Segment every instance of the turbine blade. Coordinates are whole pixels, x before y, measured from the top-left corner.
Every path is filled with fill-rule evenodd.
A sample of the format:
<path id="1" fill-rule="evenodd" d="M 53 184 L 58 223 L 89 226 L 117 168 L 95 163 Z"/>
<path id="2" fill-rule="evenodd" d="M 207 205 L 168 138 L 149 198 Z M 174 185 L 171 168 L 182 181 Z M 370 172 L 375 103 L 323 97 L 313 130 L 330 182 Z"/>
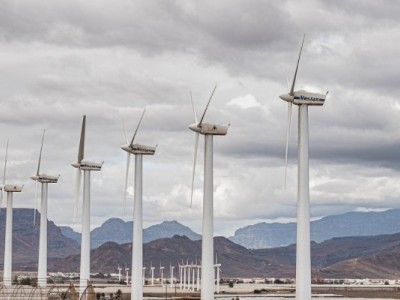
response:
<path id="1" fill-rule="evenodd" d="M 196 124 L 198 124 L 198 121 L 197 116 L 195 110 L 194 104 L 193 102 L 192 93 L 190 89 L 190 95 L 192 107 L 193 111 Z"/>
<path id="2" fill-rule="evenodd" d="M 38 186 L 38 183 L 40 182 L 36 181 L 35 192 L 35 202 L 34 215 L 33 226 L 36 226 L 36 218 L 37 202 Z"/>
<path id="3" fill-rule="evenodd" d="M 75 192 L 74 197 L 74 201 L 73 218 L 73 222 L 75 222 L 78 208 L 79 196 L 80 192 L 81 180 L 81 170 L 78 168 L 77 167 L 76 175 Z"/>
<path id="4" fill-rule="evenodd" d="M 123 119 L 122 121 L 123 129 L 126 141 L 127 145 L 129 143 L 126 130 L 125 123 Z"/>
<path id="5" fill-rule="evenodd" d="M 43 130 L 42 140 L 41 145 L 39 156 L 38 163 L 37 171 L 36 175 L 39 176 L 41 161 L 42 151 L 44 142 L 45 130 Z"/>
<path id="6" fill-rule="evenodd" d="M 217 87 L 217 86 L 216 84 L 212 92 L 208 102 L 202 116 L 198 125 L 199 127 L 202 123 L 207 110 L 212 98 Z"/>
<path id="7" fill-rule="evenodd" d="M 8 152 L 9 140 L 7 139 L 6 149 L 5 156 L 4 170 L 3 177 L 3 188 L 5 184 L 6 172 L 7 160 L 8 156 Z"/>
<path id="8" fill-rule="evenodd" d="M 133 145 L 134 140 L 139 128 L 144 115 L 146 110 L 146 107 L 143 111 L 143 112 L 139 121 L 136 129 L 132 139 L 130 145 Z"/>
<path id="9" fill-rule="evenodd" d="M 2 185 L 0 199 L 0 208 L 2 207 L 3 203 L 3 196 L 5 184 L 6 170 L 7 160 L 8 152 L 8 148 L 9 140 L 7 139 L 6 149 L 5 156 L 4 169 Z"/>
<path id="10" fill-rule="evenodd" d="M 195 172 L 197 157 L 198 144 L 199 138 L 199 133 L 196 132 L 195 139 L 194 159 L 193 166 L 192 180 L 191 193 L 191 208 L 192 206 L 193 199 L 194 183 Z"/>
<path id="11" fill-rule="evenodd" d="M 81 132 L 79 147 L 78 154 L 78 164 L 79 162 L 80 164 L 84 157 L 84 153 L 85 135 L 86 119 L 86 115 L 84 115 L 83 118 Z"/>
<path id="12" fill-rule="evenodd" d="M 306 35 L 304 34 L 300 50 L 298 59 L 296 67 L 295 72 L 293 79 L 292 85 L 290 90 L 289 95 L 293 96 L 294 95 L 294 91 L 295 85 L 297 74 L 299 63 L 302 51 L 305 38 Z"/>
<path id="13" fill-rule="evenodd" d="M 291 123 L 292 107 L 292 103 L 290 102 L 288 102 L 288 111 L 287 128 L 286 144 L 285 159 L 285 190 L 286 188 L 287 171 L 288 159 L 288 153 L 289 139 Z"/>
<path id="14" fill-rule="evenodd" d="M 123 207 L 124 209 L 124 214 L 125 216 L 126 204 L 127 193 L 128 181 L 130 165 L 130 154 L 128 151 L 127 156 L 126 171 L 125 178 L 124 195 Z"/>

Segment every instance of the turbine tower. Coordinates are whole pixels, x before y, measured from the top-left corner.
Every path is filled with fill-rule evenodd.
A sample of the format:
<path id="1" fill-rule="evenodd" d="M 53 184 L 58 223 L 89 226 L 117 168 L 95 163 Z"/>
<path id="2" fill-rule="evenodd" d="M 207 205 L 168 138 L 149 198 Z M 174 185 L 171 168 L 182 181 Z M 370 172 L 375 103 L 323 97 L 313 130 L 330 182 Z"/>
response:
<path id="1" fill-rule="evenodd" d="M 7 142 L 4 167 L 3 182 L 3 189 L 7 194 L 6 224 L 5 237 L 4 265 L 3 278 L 3 284 L 6 286 L 12 286 L 12 237 L 13 215 L 13 192 L 22 192 L 23 186 L 12 185 L 10 184 L 5 184 L 6 172 L 7 159 L 8 153 L 8 140 Z"/>
<path id="2" fill-rule="evenodd" d="M 118 269 L 117 267 L 118 273 L 118 281 L 120 284 L 121 280 L 121 273 L 122 269 L 118 264 Z"/>
<path id="3" fill-rule="evenodd" d="M 45 131 L 43 131 L 42 141 L 39 155 L 38 164 L 36 175 L 31 177 L 31 179 L 37 182 L 42 184 L 41 191 L 41 205 L 40 230 L 39 247 L 38 270 L 38 285 L 43 288 L 43 287 L 47 287 L 47 213 L 48 183 L 57 183 L 60 175 L 54 176 L 40 173 L 41 159 L 44 141 Z"/>
<path id="4" fill-rule="evenodd" d="M 161 280 L 161 286 L 164 286 L 164 284 L 163 280 L 164 282 L 163 275 L 164 268 L 161 264 L 161 260 L 160 263 L 160 269 L 159 267 L 160 271 L 160 275 L 161 279 L 160 282 Z"/>
<path id="5" fill-rule="evenodd" d="M 152 266 L 152 261 L 150 265 L 151 280 L 151 285 L 154 286 L 154 272 L 155 268 L 156 267 Z"/>
<path id="6" fill-rule="evenodd" d="M 289 93 L 278 96 L 283 100 L 288 102 L 288 118 L 287 135 L 285 159 L 286 160 L 285 175 L 285 185 L 286 183 L 287 155 L 288 155 L 288 141 L 290 129 L 292 104 L 298 105 L 298 174 L 297 217 L 297 233 L 296 256 L 296 300 L 307 300 L 311 299 L 311 263 L 310 240 L 310 212 L 309 189 L 309 155 L 308 151 L 309 147 L 308 122 L 308 105 L 323 105 L 326 98 L 327 94 L 312 93 L 302 90 L 294 91 L 299 63 L 305 38 L 304 34 L 291 88 Z"/>
<path id="7" fill-rule="evenodd" d="M 171 289 L 173 287 L 174 279 L 174 268 L 176 268 L 172 265 L 170 265 L 170 282 L 171 280 L 170 285 Z"/>
<path id="8" fill-rule="evenodd" d="M 84 160 L 85 129 L 86 125 L 86 117 L 84 114 L 83 118 L 80 139 L 77 162 L 71 165 L 77 169 L 76 176 L 76 183 L 74 207 L 74 218 L 75 220 L 79 198 L 81 179 L 81 171 L 83 170 L 84 173 L 83 188 L 82 223 L 81 246 L 80 275 L 80 294 L 82 294 L 86 288 L 90 279 L 90 171 L 100 171 L 103 163 L 92 162 Z"/>
<path id="9" fill-rule="evenodd" d="M 126 277 L 126 283 L 128 286 L 129 282 L 129 269 L 126 265 L 125 267 Z"/>
<path id="10" fill-rule="evenodd" d="M 144 115 L 146 109 L 144 109 L 131 141 L 121 147 L 127 154 L 126 176 L 125 181 L 125 194 L 127 186 L 131 154 L 135 155 L 135 168 L 134 191 L 133 239 L 132 256 L 132 278 L 131 299 L 138 300 L 143 298 L 142 274 L 143 264 L 143 227 L 142 212 L 143 214 L 142 205 L 143 202 L 142 197 L 142 185 L 143 155 L 154 155 L 156 147 L 153 147 L 140 144 L 134 144 L 134 141 Z"/>
<path id="11" fill-rule="evenodd" d="M 216 287 L 215 291 L 218 295 L 220 292 L 220 281 L 221 263 L 218 263 L 218 257 L 216 252 L 215 257 L 215 264 L 214 266 L 216 270 Z"/>
<path id="12" fill-rule="evenodd" d="M 199 137 L 199 133 L 205 136 L 204 167 L 203 207 L 203 218 L 202 241 L 202 255 L 201 278 L 202 282 L 201 295 L 201 300 L 210 300 L 214 299 L 213 252 L 214 254 L 213 245 L 213 135 L 226 135 L 228 130 L 228 126 L 224 126 L 205 123 L 203 121 L 209 105 L 217 86 L 216 85 L 211 94 L 200 121 L 198 123 L 192 99 L 192 105 L 196 123 L 190 125 L 189 128 L 196 133 L 195 138 L 195 146 L 193 170 L 192 180 L 191 203 L 193 199 L 193 191 L 194 179 L 197 156 L 197 150 Z"/>

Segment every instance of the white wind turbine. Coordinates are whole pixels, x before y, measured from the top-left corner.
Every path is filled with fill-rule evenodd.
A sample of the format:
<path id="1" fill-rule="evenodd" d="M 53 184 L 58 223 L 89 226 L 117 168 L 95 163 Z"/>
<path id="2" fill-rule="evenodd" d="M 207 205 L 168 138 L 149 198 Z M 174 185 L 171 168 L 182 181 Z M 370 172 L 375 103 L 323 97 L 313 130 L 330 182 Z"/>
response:
<path id="1" fill-rule="evenodd" d="M 126 279 L 126 283 L 128 286 L 129 282 L 129 268 L 125 265 Z"/>
<path id="2" fill-rule="evenodd" d="M 217 86 L 216 85 L 212 92 L 201 118 L 199 122 L 198 122 L 193 103 L 192 104 L 196 123 L 190 125 L 189 128 L 196 133 L 195 138 L 195 147 L 192 181 L 191 203 L 193 198 L 193 192 L 194 178 L 197 156 L 197 150 L 199 137 L 199 133 L 205 136 L 204 165 L 204 176 L 203 199 L 203 222 L 202 237 L 201 278 L 202 282 L 201 295 L 201 299 L 206 300 L 210 300 L 214 298 L 213 253 L 213 188 L 213 135 L 226 135 L 228 130 L 228 126 L 224 126 L 205 123 L 203 121 L 209 105 Z"/>
<path id="3" fill-rule="evenodd" d="M 13 192 L 22 192 L 23 186 L 12 185 L 10 184 L 5 184 L 6 172 L 7 161 L 8 151 L 8 139 L 7 141 L 4 169 L 3 180 L 3 189 L 7 194 L 6 224 L 5 239 L 4 263 L 3 278 L 3 284 L 6 286 L 12 286 L 12 237 L 13 215 Z"/>
<path id="4" fill-rule="evenodd" d="M 86 127 L 86 117 L 84 114 L 83 118 L 80 139 L 77 162 L 71 165 L 76 168 L 77 168 L 74 207 L 74 220 L 76 215 L 79 198 L 81 179 L 81 171 L 83 170 L 84 174 L 83 191 L 82 218 L 81 243 L 80 277 L 80 294 L 82 294 L 87 287 L 88 282 L 90 279 L 90 171 L 100 171 L 103 164 L 84 160 L 85 129 Z"/>
<path id="5" fill-rule="evenodd" d="M 327 94 L 312 93 L 302 90 L 294 91 L 299 63 L 305 38 L 304 34 L 296 67 L 292 84 L 289 93 L 278 96 L 283 100 L 288 102 L 288 120 L 287 135 L 285 159 L 286 159 L 285 176 L 285 183 L 286 181 L 287 158 L 288 152 L 288 141 L 290 129 L 292 104 L 298 105 L 299 109 L 298 114 L 298 184 L 297 207 L 297 233 L 296 256 L 296 299 L 301 300 L 307 300 L 311 299 L 311 264 L 310 241 L 310 213 L 309 190 L 309 155 L 308 151 L 309 147 L 308 134 L 308 105 L 323 105 Z"/>
<path id="6" fill-rule="evenodd" d="M 131 299 L 139 300 L 143 298 L 142 276 L 143 260 L 143 223 L 142 216 L 143 212 L 142 205 L 143 202 L 142 197 L 142 191 L 143 155 L 154 155 L 156 147 L 153 147 L 140 144 L 134 144 L 134 141 L 144 115 L 146 109 L 144 109 L 134 134 L 130 143 L 127 140 L 127 144 L 121 147 L 127 154 L 126 176 L 125 183 L 125 194 L 126 192 L 130 161 L 130 156 L 131 154 L 135 155 L 135 168 L 134 191 L 133 239 L 132 256 L 132 278 Z"/>
<path id="7" fill-rule="evenodd" d="M 170 285 L 171 289 L 173 287 L 174 279 L 174 268 L 176 268 L 172 265 L 170 265 Z"/>
<path id="8" fill-rule="evenodd" d="M 31 179 L 37 182 L 42 184 L 41 191 L 41 206 L 40 213 L 41 211 L 40 224 L 39 252 L 38 265 L 38 285 L 41 287 L 47 287 L 47 219 L 48 185 L 50 183 L 57 183 L 60 175 L 54 176 L 40 173 L 41 159 L 44 141 L 45 131 L 43 131 L 41 146 L 39 155 L 38 164 L 36 175 L 31 177 Z"/>
<path id="9" fill-rule="evenodd" d="M 156 267 L 152 266 L 152 261 L 150 265 L 151 280 L 151 285 L 154 286 L 154 272 L 155 268 Z"/>
<path id="10" fill-rule="evenodd" d="M 164 268 L 161 263 L 161 260 L 160 263 L 160 269 L 159 267 L 160 271 L 160 275 L 161 279 L 160 282 L 161 280 L 161 286 L 164 286 L 164 282 L 162 281 L 164 281 L 163 276 Z"/>
<path id="11" fill-rule="evenodd" d="M 216 252 L 215 259 L 215 264 L 214 266 L 216 270 L 216 287 L 215 291 L 218 295 L 220 291 L 220 277 L 221 267 L 221 263 L 218 263 L 218 259 L 217 254 Z"/>
<path id="12" fill-rule="evenodd" d="M 121 282 L 121 278 L 122 274 L 121 273 L 122 269 L 118 264 L 118 269 L 117 267 L 118 273 L 118 282 L 120 283 Z"/>

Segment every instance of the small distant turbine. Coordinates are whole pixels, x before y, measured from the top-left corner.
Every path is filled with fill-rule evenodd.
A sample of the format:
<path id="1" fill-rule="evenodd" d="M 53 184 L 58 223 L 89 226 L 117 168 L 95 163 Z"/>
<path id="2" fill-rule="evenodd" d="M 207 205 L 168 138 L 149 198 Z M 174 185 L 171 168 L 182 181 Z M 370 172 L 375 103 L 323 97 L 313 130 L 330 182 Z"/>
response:
<path id="1" fill-rule="evenodd" d="M 133 136 L 131 142 L 121 147 L 127 154 L 126 176 L 125 181 L 125 194 L 126 192 L 130 163 L 130 156 L 131 154 L 135 155 L 135 168 L 134 191 L 133 239 L 132 256 L 132 278 L 131 299 L 138 300 L 143 298 L 142 276 L 143 260 L 143 211 L 142 207 L 143 203 L 142 194 L 143 159 L 143 155 L 154 155 L 156 147 L 148 146 L 140 144 L 133 144 L 145 112 L 144 109 Z"/>
<path id="2" fill-rule="evenodd" d="M 126 266 L 125 265 L 126 279 L 126 283 L 128 286 L 129 282 L 129 271 L 130 269 Z"/>
<path id="3" fill-rule="evenodd" d="M 45 131 L 43 131 L 42 141 L 39 155 L 38 164 L 36 175 L 31 177 L 31 179 L 37 182 L 42 184 L 41 193 L 41 206 L 40 213 L 41 211 L 40 226 L 39 250 L 38 267 L 38 285 L 43 288 L 43 287 L 47 287 L 47 213 L 48 183 L 57 183 L 60 175 L 54 176 L 40 173 L 41 159 L 44 141 Z"/>
<path id="4" fill-rule="evenodd" d="M 217 86 L 216 85 L 209 99 L 200 121 L 198 123 L 194 107 L 192 100 L 193 111 L 196 123 L 190 125 L 189 128 L 196 133 L 195 138 L 195 149 L 192 180 L 191 202 L 192 202 L 193 196 L 194 177 L 197 157 L 197 150 L 199 137 L 199 133 L 205 136 L 204 178 L 203 197 L 203 218 L 202 241 L 202 255 L 201 278 L 202 282 L 201 295 L 201 299 L 205 299 L 209 300 L 214 298 L 214 291 L 213 246 L 213 135 L 226 135 L 228 130 L 228 126 L 215 125 L 203 122 L 207 110 Z"/>
<path id="5" fill-rule="evenodd" d="M 84 173 L 83 194 L 82 223 L 81 246 L 80 275 L 80 294 L 82 294 L 87 287 L 90 279 L 90 171 L 100 171 L 103 163 L 99 163 L 87 161 L 84 160 L 85 129 L 86 125 L 86 116 L 84 115 L 83 117 L 80 140 L 78 154 L 77 162 L 71 165 L 77 169 L 76 176 L 75 199 L 74 204 L 74 220 L 75 220 L 77 211 L 81 181 L 81 175 L 82 169 Z"/>
<path id="6" fill-rule="evenodd" d="M 161 263 L 161 260 L 160 263 L 160 268 L 159 266 L 161 281 L 161 286 L 164 286 L 163 281 L 163 274 L 164 268 Z"/>
<path id="7" fill-rule="evenodd" d="M 296 299 L 301 300 L 307 300 L 311 299 L 311 262 L 310 239 L 310 213 L 309 190 L 309 155 L 308 151 L 309 147 L 308 134 L 308 105 L 316 105 L 320 106 L 324 104 L 327 94 L 312 93 L 302 90 L 294 91 L 298 68 L 305 37 L 304 34 L 292 84 L 289 93 L 278 96 L 283 100 L 288 102 L 288 122 L 285 161 L 286 159 L 285 176 L 285 186 L 286 184 L 286 177 L 288 146 L 288 141 L 290 129 L 292 104 L 298 105 L 299 109 L 298 116 L 298 174 L 297 217 L 297 232 L 296 255 Z"/>
<path id="8" fill-rule="evenodd" d="M 176 268 L 172 265 L 170 265 L 170 287 L 173 287 L 174 279 L 174 268 Z"/>
<path id="9" fill-rule="evenodd" d="M 216 252 L 215 257 L 215 264 L 214 266 L 216 270 L 216 287 L 215 291 L 218 295 L 220 291 L 220 281 L 221 263 L 218 263 L 218 256 Z"/>
<path id="10" fill-rule="evenodd" d="M 22 192 L 23 186 L 12 185 L 10 184 L 5 184 L 6 172 L 7 161 L 8 153 L 8 139 L 7 141 L 4 169 L 3 182 L 3 189 L 7 194 L 6 224 L 5 239 L 4 263 L 3 280 L 3 284 L 6 286 L 12 286 L 12 237 L 13 215 L 13 192 Z"/>
<path id="11" fill-rule="evenodd" d="M 118 271 L 118 281 L 120 284 L 121 280 L 121 274 L 122 268 L 118 265 L 117 269 Z"/>
<path id="12" fill-rule="evenodd" d="M 150 265 L 151 280 L 151 285 L 154 286 L 154 272 L 155 268 L 156 267 L 152 266 L 152 261 Z"/>

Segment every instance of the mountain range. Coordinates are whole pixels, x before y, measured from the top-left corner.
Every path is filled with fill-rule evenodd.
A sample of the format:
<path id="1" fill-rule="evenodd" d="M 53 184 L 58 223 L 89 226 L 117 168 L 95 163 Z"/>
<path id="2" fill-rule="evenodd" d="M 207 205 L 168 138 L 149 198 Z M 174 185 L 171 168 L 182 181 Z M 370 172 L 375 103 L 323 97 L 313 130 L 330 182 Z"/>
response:
<path id="1" fill-rule="evenodd" d="M 336 237 L 359 236 L 365 236 L 385 234 L 391 234 L 400 232 L 400 209 L 391 209 L 386 211 L 376 212 L 351 212 L 339 215 L 329 216 L 311 222 L 311 241 L 320 242 Z M 260 223 L 248 226 L 236 230 L 233 236 L 229 238 L 231 241 L 251 249 L 268 248 L 284 246 L 292 244 L 296 242 L 296 223 Z"/>
<path id="2" fill-rule="evenodd" d="M 364 236 L 336 237 L 320 242 L 311 242 L 313 277 L 336 278 L 395 278 L 400 276 L 400 233 Z M 247 248 L 224 237 L 215 237 L 215 250 L 219 261 L 222 265 L 223 277 L 293 277 L 295 269 L 295 245 L 261 249 Z M 152 265 L 158 267 L 161 263 L 168 271 L 168 266 L 188 261 L 189 263 L 199 261 L 201 256 L 201 241 L 198 234 L 194 234 L 195 240 L 190 239 L 184 235 L 156 238 L 162 235 L 171 235 L 174 228 L 178 230 L 186 227 L 175 221 L 171 221 L 155 225 L 147 228 L 149 239 L 155 239 L 144 244 L 144 265 L 148 267 Z M 37 264 L 40 213 L 36 215 L 37 224 L 33 225 L 33 209 L 14 209 L 13 236 L 13 266 L 14 270 L 36 271 Z M 60 228 L 55 225 L 52 221 L 48 221 L 48 266 L 50 271 L 79 271 L 80 247 L 75 240 L 63 235 Z M 118 265 L 131 267 L 132 244 L 129 240 L 127 243 L 105 242 L 91 252 L 91 263 L 93 272 L 115 272 Z M 325 218 L 333 224 L 332 231 L 339 233 L 346 234 L 353 229 L 341 230 L 347 226 L 354 226 L 354 230 L 361 228 L 361 224 L 356 226 L 357 222 L 370 222 L 364 225 L 365 230 L 395 230 L 387 227 L 397 223 L 393 219 L 400 210 L 390 210 L 385 212 L 375 213 L 360 213 L 364 215 L 360 218 L 358 212 Z M 105 222 L 96 232 L 106 232 L 105 228 L 109 229 L 109 235 L 114 230 L 133 225 L 117 219 Z M 4 241 L 5 209 L 0 209 L 0 241 Z M 4 247 L 0 247 L 0 270 L 3 262 Z M 119 227 L 112 227 L 117 223 Z M 354 218 L 351 223 L 349 219 Z"/>
<path id="3" fill-rule="evenodd" d="M 352 237 L 336 238 L 320 243 L 313 242 L 311 246 L 312 258 L 312 276 L 326 278 L 380 278 L 391 279 L 398 278 L 400 274 L 400 234 L 365 237 Z M 295 245 L 283 247 L 251 250 L 236 244 L 224 237 L 214 237 L 215 251 L 222 270 L 222 277 L 229 278 L 269 277 L 290 278 L 295 277 L 296 251 Z M 160 239 L 144 244 L 144 265 L 148 271 L 151 265 L 156 267 L 156 277 L 161 264 L 166 270 L 163 274 L 170 274 L 168 266 L 174 265 L 176 270 L 179 263 L 195 263 L 201 256 L 201 241 L 193 241 L 184 236 L 174 236 L 174 237 Z M 118 265 L 131 267 L 131 243 L 119 245 L 113 242 L 108 242 L 91 252 L 91 267 L 93 272 L 116 272 Z M 79 255 L 72 255 L 66 258 L 53 260 L 50 267 L 54 270 L 70 272 L 79 270 Z"/>
<path id="4" fill-rule="evenodd" d="M 358 236 L 364 236 L 384 234 L 391 234 L 400 232 L 400 209 L 391 209 L 386 211 L 376 212 L 351 212 L 339 215 L 329 216 L 311 222 L 311 239 L 316 242 L 321 242 L 335 237 Z M 244 227 L 236 230 L 233 236 L 228 238 L 235 243 L 250 249 L 259 249 L 286 246 L 296 242 L 296 223 L 260 223 Z M 117 218 L 110 218 L 99 227 L 91 231 L 91 242 L 92 250 L 106 242 L 111 241 L 121 244 L 132 241 L 132 221 L 127 222 Z M 145 243 L 161 238 L 177 235 L 184 235 L 193 240 L 197 240 L 202 239 L 200 235 L 194 232 L 188 227 L 183 225 L 176 221 L 166 221 L 149 227 L 143 230 L 143 239 Z M 61 227 L 62 233 L 66 236 L 77 241 L 80 245 L 80 234 L 67 227 Z"/>
<path id="5" fill-rule="evenodd" d="M 96 228 L 91 231 L 91 248 L 94 249 L 107 242 L 111 241 L 120 244 L 130 242 L 132 241 L 133 223 L 132 221 L 124 221 L 118 218 L 110 218 L 99 227 Z M 193 240 L 200 240 L 201 236 L 193 231 L 188 227 L 183 225 L 176 221 L 165 221 L 159 224 L 153 225 L 143 230 L 143 242 L 146 243 L 160 238 L 171 237 L 175 235 L 179 235 L 186 236 Z M 66 226 L 60 226 L 61 230 L 64 235 L 75 240 L 79 245 L 81 241 L 81 235 L 70 228 Z"/>

